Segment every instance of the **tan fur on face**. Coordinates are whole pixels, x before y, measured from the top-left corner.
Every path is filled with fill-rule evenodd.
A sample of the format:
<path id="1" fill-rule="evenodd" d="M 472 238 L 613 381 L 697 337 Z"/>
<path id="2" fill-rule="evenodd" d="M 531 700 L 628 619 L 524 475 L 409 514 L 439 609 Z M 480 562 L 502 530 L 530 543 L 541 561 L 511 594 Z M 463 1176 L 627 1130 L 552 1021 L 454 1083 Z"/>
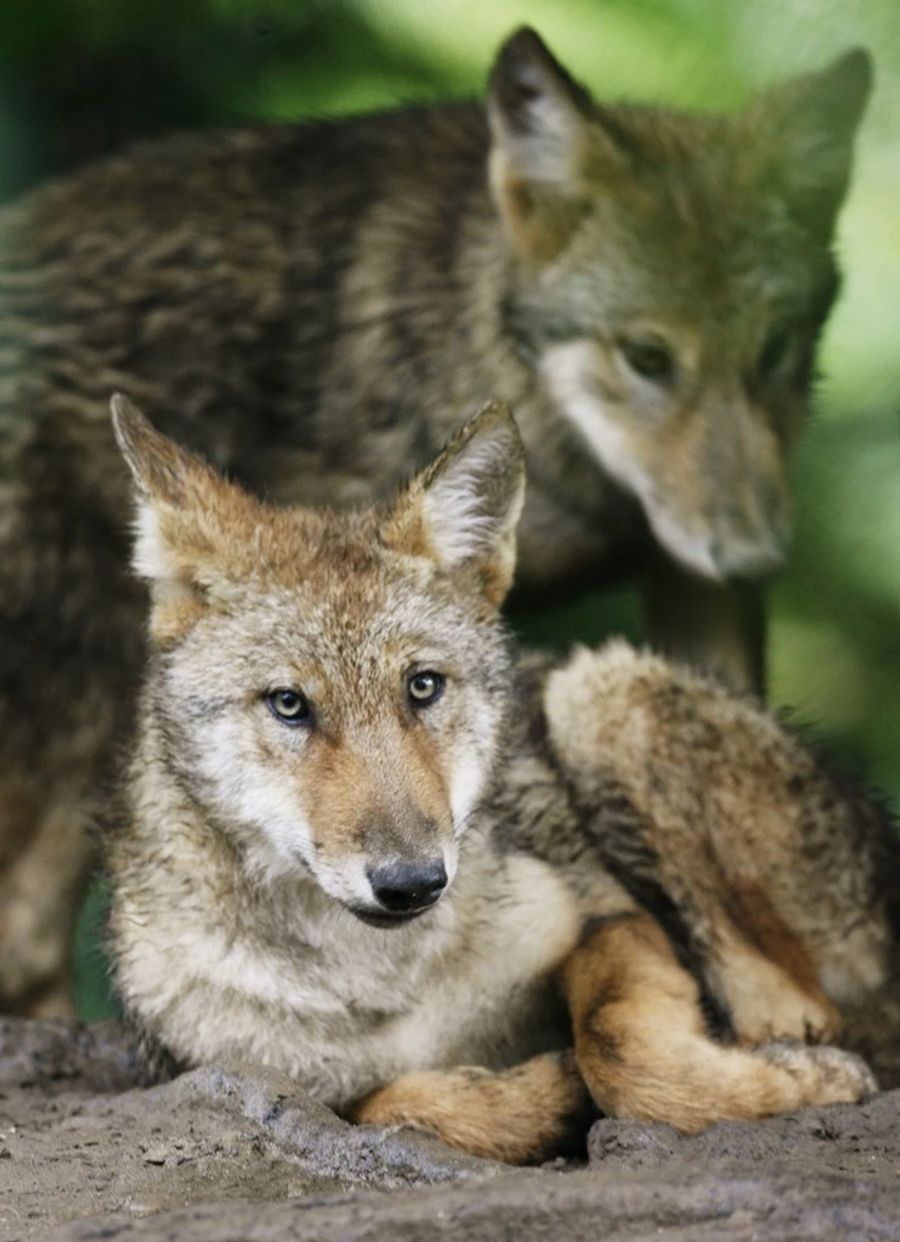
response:
<path id="1" fill-rule="evenodd" d="M 170 679 L 182 689 L 183 700 L 165 727 L 191 756 L 197 793 L 224 819 L 233 819 L 242 845 L 263 869 L 305 865 L 330 893 L 355 908 L 373 901 L 367 875 L 373 868 L 394 862 L 423 863 L 441 859 L 452 879 L 458 836 L 489 768 L 498 712 L 480 697 L 481 652 L 459 655 L 456 633 L 476 619 L 492 619 L 510 583 L 514 561 L 514 533 L 524 491 L 521 444 L 508 412 L 490 406 L 458 434 L 436 462 L 412 482 L 387 513 L 348 514 L 268 508 L 157 433 L 122 397 L 113 406 L 117 435 L 136 481 L 138 510 L 135 568 L 151 580 L 154 603 L 151 633 L 167 657 Z M 271 691 L 297 691 L 310 705 L 310 721 L 297 727 L 276 719 L 266 705 Z M 418 710 L 407 695 L 409 676 L 427 668 L 444 678 L 446 690 L 434 707 Z M 255 588 L 266 582 L 266 604 L 256 602 Z M 207 720 L 195 736 L 184 723 Z M 502 636 L 496 632 L 496 654 L 502 664 Z M 430 627 L 427 619 L 443 612 L 443 623 Z"/>
<path id="2" fill-rule="evenodd" d="M 311 753 L 304 758 L 301 787 L 297 795 L 313 829 L 313 840 L 326 856 L 376 851 L 390 859 L 392 849 L 400 855 L 410 849 L 425 857 L 438 853 L 441 839 L 451 840 L 453 827 L 448 795 L 449 772 L 443 772 L 440 751 L 429 738 L 408 724 L 395 720 L 373 729 L 364 751 L 338 738 L 310 747 Z M 429 835 L 422 834 L 423 823 L 431 826 Z M 377 749 L 378 763 L 372 764 L 372 751 Z"/>
<path id="3" fill-rule="evenodd" d="M 791 510 L 783 441 L 775 431 L 767 412 L 753 402 L 743 390 L 716 372 L 715 345 L 701 357 L 683 325 L 670 326 L 662 337 L 674 351 L 680 386 L 648 394 L 649 385 L 630 375 L 614 342 L 574 342 L 549 347 L 541 364 L 548 386 L 615 477 L 640 498 L 659 539 L 678 553 L 683 562 L 711 578 L 766 572 L 776 567 L 786 553 Z M 646 402 L 646 417 L 642 420 L 633 416 L 635 399 Z M 635 336 L 656 335 L 647 328 L 634 328 Z"/>

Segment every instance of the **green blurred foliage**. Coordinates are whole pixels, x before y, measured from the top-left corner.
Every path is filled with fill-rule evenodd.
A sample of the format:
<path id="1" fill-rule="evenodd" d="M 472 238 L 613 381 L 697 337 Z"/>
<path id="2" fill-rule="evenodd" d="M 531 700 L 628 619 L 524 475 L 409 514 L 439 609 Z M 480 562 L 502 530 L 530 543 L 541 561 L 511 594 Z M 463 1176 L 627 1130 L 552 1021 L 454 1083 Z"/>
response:
<path id="1" fill-rule="evenodd" d="M 602 97 L 634 96 L 700 109 L 739 106 L 752 92 L 776 78 L 814 68 L 855 42 L 867 45 L 876 56 L 877 86 L 861 135 L 853 190 L 841 220 L 839 246 L 847 274 L 843 295 L 826 335 L 816 413 L 796 462 L 797 538 L 791 565 L 774 589 L 771 640 L 772 699 L 787 704 L 845 751 L 859 756 L 875 781 L 900 801 L 900 254 L 900 3 L 890 0 L 494 0 L 489 4 L 466 0 L 230 0 L 6 0 L 0 9 L 0 196 L 6 197 L 137 136 L 180 126 L 341 113 L 451 95 L 480 95 L 495 45 L 519 22 L 534 24 L 568 66 Z M 616 627 L 637 633 L 635 600 L 623 595 L 560 604 L 515 620 L 531 640 L 561 645 L 575 638 L 589 641 Z M 85 1013 L 98 1014 L 104 1005 L 93 958 L 98 897 L 82 919 L 80 965 Z"/>

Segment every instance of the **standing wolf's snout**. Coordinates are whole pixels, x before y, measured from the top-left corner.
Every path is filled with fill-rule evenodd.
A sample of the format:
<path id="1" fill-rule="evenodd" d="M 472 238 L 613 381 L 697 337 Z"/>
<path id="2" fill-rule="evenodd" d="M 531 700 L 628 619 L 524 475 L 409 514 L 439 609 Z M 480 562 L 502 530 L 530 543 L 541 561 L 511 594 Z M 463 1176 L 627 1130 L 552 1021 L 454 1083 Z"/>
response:
<path id="1" fill-rule="evenodd" d="M 438 858 L 426 862 L 408 863 L 397 862 L 367 871 L 367 877 L 371 885 L 374 897 L 385 910 L 392 914 L 410 914 L 423 911 L 437 902 L 447 885 L 448 879 L 443 860 Z"/>

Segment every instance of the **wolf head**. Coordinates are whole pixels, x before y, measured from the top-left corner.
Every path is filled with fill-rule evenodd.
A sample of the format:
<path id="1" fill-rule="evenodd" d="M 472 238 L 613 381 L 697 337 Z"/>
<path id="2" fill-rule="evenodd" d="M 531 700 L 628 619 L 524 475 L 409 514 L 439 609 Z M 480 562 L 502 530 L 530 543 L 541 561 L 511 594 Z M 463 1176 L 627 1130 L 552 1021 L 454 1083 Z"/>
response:
<path id="1" fill-rule="evenodd" d="M 511 695 L 511 666 L 498 609 L 512 581 L 516 527 L 524 495 L 523 451 L 514 422 L 505 409 L 490 406 L 463 428 L 431 466 L 412 480 L 389 509 L 344 513 L 266 506 L 155 431 L 134 407 L 119 396 L 113 402 L 114 431 L 134 479 L 137 510 L 134 566 L 151 584 L 150 636 L 154 651 L 143 705 L 156 754 L 209 820 L 230 838 L 248 868 L 269 876 L 305 870 L 329 894 L 364 919 L 384 923 L 404 921 L 434 904 L 454 876 L 458 843 L 492 768 L 500 726 Z"/>
<path id="2" fill-rule="evenodd" d="M 576 428 L 607 472 L 640 500 L 658 541 L 685 566 L 712 578 L 759 575 L 776 568 L 785 555 L 791 522 L 787 466 L 789 449 L 804 418 L 813 374 L 815 344 L 839 285 L 830 246 L 837 212 L 848 185 L 852 141 L 870 89 L 871 69 L 867 53 L 853 50 L 821 73 L 780 85 L 735 117 L 690 116 L 644 108 L 599 106 L 563 69 L 531 30 L 511 36 L 499 53 L 490 84 L 490 182 L 513 262 L 505 309 L 508 325 L 535 366 L 555 406 Z"/>

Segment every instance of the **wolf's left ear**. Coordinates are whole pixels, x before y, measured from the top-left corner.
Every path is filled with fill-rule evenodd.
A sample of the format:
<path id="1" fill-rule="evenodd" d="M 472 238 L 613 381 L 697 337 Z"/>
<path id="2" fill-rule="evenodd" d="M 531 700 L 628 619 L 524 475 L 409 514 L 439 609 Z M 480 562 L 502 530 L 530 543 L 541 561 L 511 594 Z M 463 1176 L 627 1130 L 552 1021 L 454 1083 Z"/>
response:
<path id="1" fill-rule="evenodd" d="M 872 59 L 866 50 L 857 47 L 838 58 L 822 71 L 776 86 L 752 105 L 746 117 L 757 142 L 763 143 L 763 182 L 783 196 L 793 214 L 818 238 L 826 243 L 831 237 L 838 210 L 849 185 L 854 138 L 871 92 L 873 77 Z"/>
<path id="2" fill-rule="evenodd" d="M 433 463 L 413 479 L 383 523 L 380 532 L 383 544 L 405 554 L 430 557 L 446 570 L 466 576 L 492 609 L 499 609 L 511 585 L 515 566 L 516 529 L 523 505 L 525 486 L 524 450 L 516 424 L 506 408 L 493 402 L 463 426 Z"/>
<path id="3" fill-rule="evenodd" d="M 585 209 L 588 174 L 602 164 L 614 165 L 622 161 L 613 136 L 606 131 L 587 91 L 569 75 L 534 31 L 526 27 L 515 32 L 500 48 L 490 77 L 488 114 L 491 136 L 489 174 L 492 193 L 505 229 L 514 249 L 525 259 L 552 258 L 567 238 Z"/>

